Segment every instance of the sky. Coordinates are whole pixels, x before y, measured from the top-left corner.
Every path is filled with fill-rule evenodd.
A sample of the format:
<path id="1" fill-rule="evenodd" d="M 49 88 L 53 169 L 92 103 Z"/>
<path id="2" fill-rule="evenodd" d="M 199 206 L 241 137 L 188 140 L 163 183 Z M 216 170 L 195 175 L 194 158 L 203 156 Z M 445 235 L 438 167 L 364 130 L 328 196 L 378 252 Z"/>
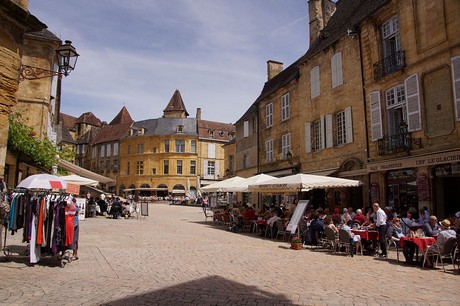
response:
<path id="1" fill-rule="evenodd" d="M 309 41 L 307 0 L 84 0 L 74 1 L 52 0 L 29 0 L 29 11 L 41 21 L 61 40 L 70 40 L 80 55 L 74 71 L 62 81 L 61 112 L 76 117 L 89 111 L 103 121 L 110 122 L 125 105 L 134 121 L 161 117 L 175 90 L 179 90 L 191 119 L 195 117 L 197 108 L 202 109 L 202 119 L 226 123 L 235 123 L 258 97 L 267 79 L 267 60 L 274 60 L 283 63 L 285 69 L 307 51 Z"/>

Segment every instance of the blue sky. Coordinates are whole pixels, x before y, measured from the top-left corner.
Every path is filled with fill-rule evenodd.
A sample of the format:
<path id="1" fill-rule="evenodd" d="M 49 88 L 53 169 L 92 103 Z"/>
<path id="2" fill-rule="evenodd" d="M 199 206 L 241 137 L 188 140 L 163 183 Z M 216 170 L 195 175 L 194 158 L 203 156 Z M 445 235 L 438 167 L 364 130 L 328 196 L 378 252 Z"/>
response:
<path id="1" fill-rule="evenodd" d="M 124 104 L 135 121 L 161 117 L 164 109 L 176 89 L 180 91 L 190 117 L 195 117 L 197 108 L 202 108 L 202 119 L 230 123 L 235 123 L 258 97 L 267 79 L 266 60 L 281 61 L 286 68 L 306 52 L 308 45 L 308 0 L 84 0 L 74 1 L 52 0 L 29 0 L 29 11 L 47 25 L 49 30 L 62 40 L 71 40 L 80 55 L 76 68 L 62 83 L 62 112 L 77 117 L 88 110 L 104 121 L 110 122 Z"/>

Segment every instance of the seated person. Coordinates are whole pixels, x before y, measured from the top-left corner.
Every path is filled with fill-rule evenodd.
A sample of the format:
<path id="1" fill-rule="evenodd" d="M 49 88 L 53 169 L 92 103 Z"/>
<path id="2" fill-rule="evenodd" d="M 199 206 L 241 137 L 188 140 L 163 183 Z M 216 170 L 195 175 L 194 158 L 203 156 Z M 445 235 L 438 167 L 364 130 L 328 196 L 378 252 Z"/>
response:
<path id="1" fill-rule="evenodd" d="M 360 224 L 361 225 L 365 223 L 366 219 L 365 215 L 363 214 L 361 209 L 357 209 L 356 212 L 356 214 L 352 220 L 354 221 L 358 221 Z"/>
<path id="2" fill-rule="evenodd" d="M 425 236 L 430 237 L 436 236 L 441 230 L 441 229 L 437 223 L 437 217 L 433 215 L 431 215 L 429 219 L 429 222 L 425 223 L 423 229 L 425 233 Z"/>
<path id="3" fill-rule="evenodd" d="M 440 250 L 442 250 L 445 243 L 451 238 L 456 238 L 456 233 L 454 230 L 450 229 L 451 224 L 449 220 L 448 219 L 444 219 L 439 223 L 441 231 L 438 233 L 435 244 L 439 247 Z M 428 264 L 428 266 L 432 266 L 432 262 L 430 257 L 429 256 L 425 259 Z"/>
<path id="4" fill-rule="evenodd" d="M 328 227 L 332 229 L 337 236 L 339 231 L 338 229 L 334 224 L 332 218 L 329 216 L 324 219 L 324 227 Z"/>
<path id="5" fill-rule="evenodd" d="M 399 247 L 399 242 L 401 237 L 405 236 L 399 218 L 393 218 L 390 225 L 387 230 L 387 238 L 391 240 L 396 242 Z M 405 259 L 408 264 L 412 264 L 416 246 L 415 244 L 409 241 L 405 241 L 407 242 L 404 245 L 403 252 Z"/>
<path id="6" fill-rule="evenodd" d="M 323 221 L 319 218 L 319 213 L 315 212 L 312 217 L 312 221 L 310 223 L 310 233 L 311 237 L 310 238 L 312 245 L 317 245 L 318 241 L 318 238 L 321 238 L 323 234 L 324 230 L 324 225 Z"/>
<path id="7" fill-rule="evenodd" d="M 243 213 L 242 217 L 251 220 L 255 220 L 257 218 L 254 210 L 251 204 L 250 203 L 247 207 L 246 211 Z"/>
<path id="8" fill-rule="evenodd" d="M 361 237 L 358 235 L 353 234 L 351 231 L 351 229 L 348 224 L 350 220 L 344 220 L 345 222 L 340 227 L 340 229 L 345 230 L 350 236 L 350 243 L 352 247 L 350 249 L 350 254 L 352 258 L 353 256 L 353 254 L 357 252 L 356 251 L 355 248 L 357 247 L 361 240 Z"/>
<path id="9" fill-rule="evenodd" d="M 267 221 L 267 227 L 269 227 L 271 228 L 271 232 L 272 238 L 276 237 L 277 231 L 277 229 L 275 225 L 277 221 L 281 220 L 281 219 L 278 215 L 277 211 L 275 211 L 272 213 L 272 217 Z"/>

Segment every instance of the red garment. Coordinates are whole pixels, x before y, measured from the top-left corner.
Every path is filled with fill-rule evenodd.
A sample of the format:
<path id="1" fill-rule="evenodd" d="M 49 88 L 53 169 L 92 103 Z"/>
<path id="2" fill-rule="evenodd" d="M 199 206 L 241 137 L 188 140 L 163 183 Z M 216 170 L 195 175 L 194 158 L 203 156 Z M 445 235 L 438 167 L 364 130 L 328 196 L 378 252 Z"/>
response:
<path id="1" fill-rule="evenodd" d="M 362 224 L 366 221 L 366 217 L 363 214 L 357 215 L 352 219 L 357 221 L 360 222 L 360 224 Z"/>
<path id="2" fill-rule="evenodd" d="M 254 210 L 252 209 L 248 209 L 243 215 L 243 217 L 248 219 L 251 220 L 256 219 L 256 215 Z"/>
<path id="3" fill-rule="evenodd" d="M 68 201 L 66 206 L 65 207 L 65 241 L 64 246 L 68 246 L 72 244 L 74 239 L 74 219 L 76 212 L 76 207 L 72 201 Z"/>

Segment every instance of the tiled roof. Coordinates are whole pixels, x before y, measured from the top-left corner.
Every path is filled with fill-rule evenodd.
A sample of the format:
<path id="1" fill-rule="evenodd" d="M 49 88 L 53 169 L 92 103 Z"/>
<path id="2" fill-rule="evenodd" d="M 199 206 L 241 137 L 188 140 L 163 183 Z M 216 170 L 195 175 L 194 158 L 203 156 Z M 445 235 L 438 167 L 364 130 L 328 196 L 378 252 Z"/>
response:
<path id="1" fill-rule="evenodd" d="M 83 114 L 77 119 L 76 123 L 83 123 L 99 127 L 102 125 L 101 121 L 91 112 L 87 112 Z"/>
<path id="2" fill-rule="evenodd" d="M 61 140 L 62 142 L 75 144 L 76 142 L 75 140 L 72 136 L 68 127 L 62 126 L 62 130 L 61 131 L 62 135 L 61 136 Z"/>
<path id="3" fill-rule="evenodd" d="M 27 36 L 39 38 L 49 40 L 53 40 L 60 43 L 62 42 L 56 35 L 47 29 L 43 29 L 43 30 L 36 32 L 32 32 L 24 34 Z"/>
<path id="4" fill-rule="evenodd" d="M 125 106 L 123 106 L 123 107 L 117 115 L 109 124 L 110 125 L 112 125 L 124 123 L 132 123 L 133 121 L 133 120 Z"/>
<path id="5" fill-rule="evenodd" d="M 194 118 L 159 118 L 155 119 L 151 119 L 135 122 L 132 127 L 134 129 L 144 128 L 144 136 L 160 136 L 173 135 L 178 134 L 177 129 L 180 124 L 183 128 L 183 132 L 181 134 L 189 136 L 198 136 L 197 132 L 196 119 Z"/>
<path id="6" fill-rule="evenodd" d="M 97 135 L 94 136 L 93 140 L 93 144 L 97 144 L 117 141 L 126 136 L 133 122 L 132 120 L 131 122 L 127 122 L 118 124 L 110 125 L 103 126 L 100 131 L 98 131 Z"/>
<path id="7" fill-rule="evenodd" d="M 200 138 L 204 138 L 218 140 L 227 141 L 230 139 L 229 134 L 235 134 L 235 126 L 232 124 L 203 120 L 198 120 L 198 133 Z M 212 136 L 211 134 L 212 131 Z"/>
<path id="8" fill-rule="evenodd" d="M 179 90 L 176 89 L 173 95 L 165 109 L 163 111 L 164 113 L 173 112 L 177 112 L 184 111 L 187 117 L 188 116 L 189 116 Z"/>
<path id="9" fill-rule="evenodd" d="M 77 120 L 77 118 L 66 114 L 61 112 L 59 115 L 60 119 L 60 122 L 62 122 L 63 127 L 67 127 L 66 128 L 71 130 L 75 130 L 75 124 Z"/>

